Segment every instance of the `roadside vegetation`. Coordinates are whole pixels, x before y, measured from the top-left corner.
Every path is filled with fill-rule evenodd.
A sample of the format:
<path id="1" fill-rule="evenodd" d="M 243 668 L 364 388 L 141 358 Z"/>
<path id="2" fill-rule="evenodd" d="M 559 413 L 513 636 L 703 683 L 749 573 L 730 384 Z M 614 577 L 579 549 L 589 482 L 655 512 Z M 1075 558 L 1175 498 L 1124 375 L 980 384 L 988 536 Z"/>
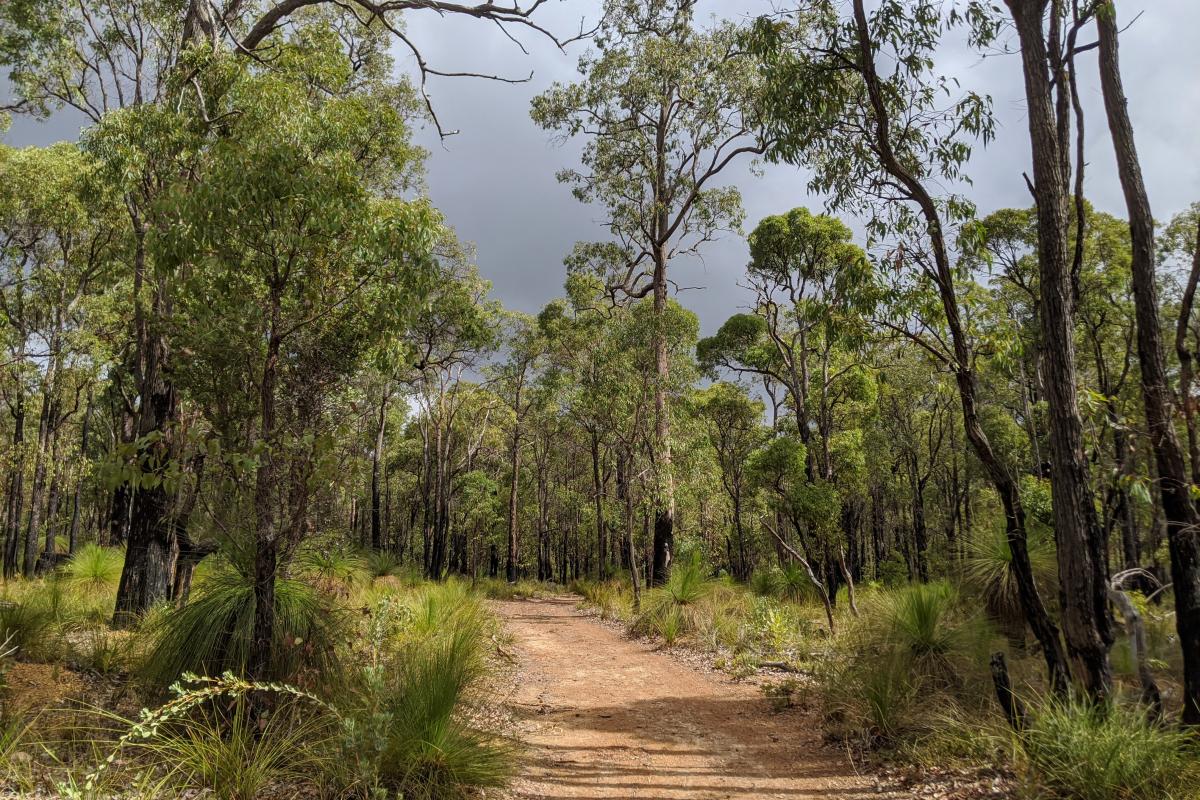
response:
<path id="1" fill-rule="evenodd" d="M 598 615 L 669 648 L 696 647 L 736 679 L 770 674 L 769 700 L 819 715 L 829 739 L 859 758 L 999 774 L 1012 791 L 1047 798 L 1195 800 L 1200 712 L 1200 454 L 1195 363 L 1200 351 L 1200 204 L 1156 188 L 1183 181 L 1144 174 L 1138 148 L 1143 87 L 1123 84 L 1119 47 L 1142 31 L 1114 0 L 801 0 L 766 4 L 757 18 L 693 0 L 595 0 L 563 30 L 546 0 L 0 0 L 0 133 L 15 119 L 78 125 L 72 141 L 0 147 L 0 775 L 4 791 L 72 796 L 456 798 L 502 789 L 519 769 L 519 743 L 504 738 L 487 691 L 506 657 L 488 602 L 529 599 L 570 585 Z M 459 239 L 425 168 L 428 144 L 449 136 L 433 87 L 449 79 L 526 83 L 526 36 L 577 61 L 517 104 L 533 135 L 569 145 L 545 164 L 593 220 L 550 280 L 503 290 L 536 314 L 505 308 L 484 275 L 515 267 Z M 742 256 L 711 265 L 739 288 L 707 319 L 685 306 L 713 239 L 743 242 Z M 463 45 L 485 63 L 430 64 L 421 49 L 446 18 L 492 34 L 512 51 Z M 1007 119 L 961 65 L 1001 52 L 1019 115 Z M 973 185 L 979 155 L 1005 123 L 1031 158 Z M 523 246 L 557 218 L 513 218 L 531 204 L 515 190 L 489 222 Z M 741 193 L 765 169 L 782 171 L 794 193 L 750 220 Z M 531 243 L 530 268 L 557 270 Z M 523 150 L 497 140 L 495 159 Z M 1180 14 L 1164 0 L 1145 15 Z"/>

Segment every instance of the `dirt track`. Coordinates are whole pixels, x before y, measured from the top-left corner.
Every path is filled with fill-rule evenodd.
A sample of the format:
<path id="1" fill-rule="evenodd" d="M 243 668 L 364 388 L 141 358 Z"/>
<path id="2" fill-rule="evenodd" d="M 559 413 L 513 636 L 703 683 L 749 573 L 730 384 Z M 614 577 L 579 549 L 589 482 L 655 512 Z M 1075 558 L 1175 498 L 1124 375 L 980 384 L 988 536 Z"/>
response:
<path id="1" fill-rule="evenodd" d="M 575 612 L 575 598 L 559 598 L 495 603 L 498 612 L 505 619 L 519 663 L 516 688 L 510 702 L 529 750 L 513 792 L 521 800 L 571 798 L 688 800 L 774 798 L 794 800 L 880 797 L 873 779 L 857 776 L 845 758 L 821 746 L 815 723 L 802 712 L 773 713 L 757 688 L 699 673 L 644 642 L 633 641 Z"/>

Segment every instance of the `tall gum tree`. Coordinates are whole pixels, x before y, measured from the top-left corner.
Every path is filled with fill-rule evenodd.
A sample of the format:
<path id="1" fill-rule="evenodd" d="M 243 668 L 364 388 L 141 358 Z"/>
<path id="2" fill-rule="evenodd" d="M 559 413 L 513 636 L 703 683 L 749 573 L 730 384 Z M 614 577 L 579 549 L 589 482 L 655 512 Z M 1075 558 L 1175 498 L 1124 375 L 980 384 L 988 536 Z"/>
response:
<path id="1" fill-rule="evenodd" d="M 961 184 L 974 138 L 990 139 L 992 128 L 989 100 L 974 93 L 957 95 L 951 80 L 934 72 L 932 56 L 948 25 L 963 21 L 958 11 L 931 0 L 889 0 L 869 15 L 862 0 L 854 0 L 848 18 L 838 3 L 822 0 L 797 12 L 758 20 L 747 43 L 761 58 L 766 87 L 763 99 L 769 130 L 777 141 L 769 157 L 813 168 L 810 189 L 828 194 L 831 208 L 862 214 L 872 240 L 892 243 L 888 257 L 898 278 L 918 288 L 915 304 L 901 290 L 890 293 L 903 318 L 882 321 L 929 353 L 955 375 L 966 436 L 1001 499 L 1014 577 L 1025 616 L 1041 646 L 1053 689 L 1059 694 L 1068 691 L 1070 669 L 1058 629 L 1041 597 L 1029 558 L 1023 506 L 1016 474 L 999 458 L 982 425 L 975 357 L 957 286 L 960 276 L 952 251 L 955 233 L 973 214 L 972 205 L 959 195 L 941 196 L 935 186 Z M 879 54 L 887 55 L 888 66 L 882 72 L 875 63 Z M 922 300 L 930 291 L 937 298 L 932 304 Z"/>
<path id="2" fill-rule="evenodd" d="M 1114 637 L 1106 571 L 1106 537 L 1096 511 L 1078 404 L 1074 320 L 1083 237 L 1079 228 L 1071 243 L 1072 183 L 1071 115 L 1075 103 L 1073 38 L 1065 30 L 1071 23 L 1062 0 L 1006 0 L 1019 39 L 1033 167 L 1031 190 L 1036 201 L 1040 282 L 1041 361 L 1048 412 L 1049 449 L 1063 630 L 1069 655 L 1080 664 L 1088 694 L 1099 702 L 1111 694 L 1113 677 L 1109 656 Z M 1076 163 L 1075 172 L 1080 179 L 1083 165 Z"/>
<path id="3" fill-rule="evenodd" d="M 715 185 L 720 174 L 733 162 L 765 151 L 753 105 L 757 83 L 752 63 L 739 46 L 735 28 L 723 22 L 703 31 L 694 23 L 694 0 L 607 0 L 605 21 L 596 36 L 596 50 L 579 59 L 580 82 L 555 85 L 533 101 L 532 116 L 536 123 L 565 137 L 586 136 L 581 170 L 565 170 L 558 177 L 573 186 L 577 199 L 605 207 L 611 242 L 578 244 L 567 265 L 604 273 L 612 300 L 652 298 L 655 319 L 654 466 L 655 487 L 653 581 L 665 582 L 671 566 L 675 519 L 675 483 L 673 474 L 668 340 L 663 328 L 671 286 L 669 267 L 677 258 L 693 254 L 723 230 L 737 230 L 743 218 L 739 192 L 733 187 Z"/>
<path id="4" fill-rule="evenodd" d="M 1195 506 L 1184 455 L 1175 430 L 1174 405 L 1163 352 L 1155 269 L 1154 221 L 1137 151 L 1119 64 L 1119 39 L 1115 3 L 1106 0 L 1096 9 L 1101 87 L 1119 175 L 1129 217 L 1132 250 L 1131 269 L 1137 327 L 1137 347 L 1145 414 L 1157 468 L 1163 511 L 1167 524 L 1172 583 L 1176 610 L 1176 623 L 1184 661 L 1183 722 L 1200 727 L 1200 517 Z M 1200 239 L 1194 260 L 1200 269 Z"/>

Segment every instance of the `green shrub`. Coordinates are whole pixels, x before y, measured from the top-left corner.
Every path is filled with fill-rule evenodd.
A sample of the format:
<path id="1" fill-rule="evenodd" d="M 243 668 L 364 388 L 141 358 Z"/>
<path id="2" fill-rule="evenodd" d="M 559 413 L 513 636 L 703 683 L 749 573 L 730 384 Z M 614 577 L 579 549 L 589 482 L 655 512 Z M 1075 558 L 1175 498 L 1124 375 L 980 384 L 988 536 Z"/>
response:
<path id="1" fill-rule="evenodd" d="M 1049 703 L 1035 712 L 1021 738 L 1026 768 L 1032 781 L 1053 796 L 1073 800 L 1193 800 L 1200 796 L 1200 757 L 1193 734 L 1152 725 L 1140 710 L 1119 705 L 1097 708 L 1078 703 Z"/>
<path id="2" fill-rule="evenodd" d="M 105 548 L 93 543 L 89 543 L 81 548 L 72 556 L 63 569 L 63 575 L 68 584 L 87 590 L 103 590 L 116 588 L 121 576 L 125 555 L 121 548 Z"/>
<path id="3" fill-rule="evenodd" d="M 301 551 L 296 560 L 299 573 L 314 582 L 325 591 L 342 596 L 349 594 L 350 590 L 365 583 L 370 572 L 369 560 L 359 553 L 338 548 L 324 548 L 314 546 Z"/>
<path id="4" fill-rule="evenodd" d="M 485 674 L 480 644 L 486 630 L 479 603 L 468 596 L 464 611 L 452 611 L 454 593 L 462 590 L 452 587 L 423 590 L 402 646 L 387 662 L 364 669 L 345 704 L 350 710 L 344 723 L 340 783 L 344 790 L 357 796 L 372 796 L 382 789 L 410 800 L 469 797 L 478 789 L 504 786 L 512 770 L 513 752 L 503 740 L 470 724 L 465 707 Z"/>
<path id="5" fill-rule="evenodd" d="M 255 600 L 252 581 L 231 566 L 226 565 L 211 575 L 196 589 L 190 602 L 181 608 L 153 615 L 142 625 L 151 642 L 142 670 L 144 676 L 155 685 L 168 686 L 185 672 L 203 675 L 217 675 L 229 670 L 240 675 L 245 669 L 252 644 Z M 326 595 L 304 582 L 293 579 L 278 579 L 275 588 L 275 619 L 272 674 L 280 680 L 298 680 L 309 673 L 318 678 L 334 673 L 337 665 L 336 645 L 343 637 L 343 620 Z"/>
<path id="6" fill-rule="evenodd" d="M 20 601 L 0 600 L 0 640 L 6 641 L 6 647 L 16 648 L 19 656 L 35 659 L 51 655 L 53 651 L 52 640 L 52 630 L 55 620 L 54 608 L 39 597 L 32 595 L 28 595 Z"/>
<path id="7" fill-rule="evenodd" d="M 1025 635 L 1025 620 L 1020 601 L 1015 575 L 1012 570 L 1012 555 L 1005 529 L 1000 526 L 993 526 L 974 531 L 966 543 L 966 553 L 963 563 L 964 577 L 968 586 L 981 595 L 986 613 L 997 623 L 1010 639 L 1023 642 Z M 1057 577 L 1057 568 L 1053 543 L 1049 536 L 1035 525 L 1027 541 L 1027 549 L 1036 579 L 1042 587 L 1053 587 Z"/>
<path id="8" fill-rule="evenodd" d="M 987 658 L 992 638 L 990 628 L 961 601 L 957 593 L 946 584 L 938 583 L 881 591 L 864 599 L 862 617 L 836 639 L 830 656 L 818 665 L 818 683 L 824 696 L 827 719 L 834 735 L 859 738 L 869 745 L 896 744 L 906 737 L 925 734 L 938 723 L 933 715 L 961 706 L 978 708 L 990 701 Z"/>
<path id="9" fill-rule="evenodd" d="M 374 578 L 400 575 L 405 568 L 398 556 L 390 550 L 370 551 L 365 558 L 365 565 L 368 576 Z"/>

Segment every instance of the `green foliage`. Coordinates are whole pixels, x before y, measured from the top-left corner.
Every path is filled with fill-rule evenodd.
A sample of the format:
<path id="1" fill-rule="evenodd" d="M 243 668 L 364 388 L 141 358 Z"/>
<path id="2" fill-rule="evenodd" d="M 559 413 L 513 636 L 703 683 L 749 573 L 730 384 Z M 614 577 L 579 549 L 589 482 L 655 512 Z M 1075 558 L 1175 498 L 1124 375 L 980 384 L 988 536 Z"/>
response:
<path id="1" fill-rule="evenodd" d="M 967 585 L 982 596 L 988 615 L 1018 638 L 1023 638 L 1025 622 L 1015 576 L 1012 569 L 1012 555 L 1005 529 L 998 525 L 974 530 L 967 540 L 963 569 Z M 1032 528 L 1027 538 L 1027 548 L 1031 564 L 1040 589 L 1044 592 L 1055 583 L 1057 569 L 1053 542 L 1042 529 Z"/>
<path id="2" fill-rule="evenodd" d="M 27 597 L 20 601 L 0 600 L 0 640 L 6 642 L 6 648 L 13 647 L 25 658 L 38 658 L 49 654 L 51 633 L 55 620 L 53 609 L 42 599 L 37 597 Z"/>
<path id="3" fill-rule="evenodd" d="M 352 588 L 363 583 L 374 569 L 367 557 L 348 549 L 338 547 L 326 548 L 314 547 L 303 550 L 296 561 L 301 574 L 326 590 L 336 594 L 346 595 Z"/>
<path id="4" fill-rule="evenodd" d="M 216 675 L 229 671 L 236 674 L 244 671 L 252 644 L 255 600 L 253 583 L 233 567 L 223 566 L 197 586 L 189 603 L 180 608 L 154 615 L 145 625 L 150 644 L 141 672 L 150 682 L 159 686 L 168 686 L 183 674 Z M 300 579 L 278 579 L 275 588 L 275 619 L 272 673 L 282 679 L 299 680 L 309 676 L 333 675 L 338 667 L 336 648 L 344 633 L 342 619 L 326 595 Z"/>
<path id="5" fill-rule="evenodd" d="M 260 726 L 252 714 L 244 697 L 235 699 L 232 712 L 201 709 L 164 727 L 160 735 L 135 744 L 130 751 L 165 772 L 160 785 L 183 791 L 205 790 L 219 800 L 254 800 L 264 795 L 271 786 L 312 785 L 317 777 L 330 769 L 330 741 L 337 731 L 328 714 L 313 713 L 310 705 L 290 703 L 274 710 Z"/>
<path id="6" fill-rule="evenodd" d="M 1052 703 L 1040 707 L 1032 716 L 1029 726 L 1020 737 L 1025 766 L 1032 780 L 1052 796 L 1077 800 L 1194 800 L 1200 793 L 1200 759 L 1194 737 L 1185 731 L 1156 726 L 1148 721 L 1143 710 L 1118 704 L 1099 708 L 1081 703 Z"/>
<path id="7" fill-rule="evenodd" d="M 124 562 L 124 551 L 118 548 L 105 548 L 93 543 L 89 543 L 80 548 L 70 559 L 65 566 L 63 572 L 67 582 L 87 591 L 114 589 L 119 581 Z"/>
<path id="8" fill-rule="evenodd" d="M 992 633 L 986 624 L 976 616 L 948 584 L 921 584 L 875 593 L 863 599 L 862 617 L 838 638 L 830 658 L 819 666 L 819 680 L 831 726 L 838 735 L 858 738 L 869 744 L 894 743 L 936 724 L 926 712 L 932 705 L 972 707 L 988 699 L 987 655 Z"/>
<path id="9" fill-rule="evenodd" d="M 381 788 L 415 800 L 469 797 L 475 790 L 502 786 L 512 772 L 513 749 L 495 736 L 470 724 L 464 707 L 479 690 L 485 668 L 480 646 L 486 629 L 482 607 L 464 588 L 452 584 L 424 589 L 408 608 L 412 613 L 398 620 L 398 646 L 363 671 L 342 702 L 346 710 L 341 737 L 342 765 L 337 781 L 354 795 L 371 796 Z"/>

